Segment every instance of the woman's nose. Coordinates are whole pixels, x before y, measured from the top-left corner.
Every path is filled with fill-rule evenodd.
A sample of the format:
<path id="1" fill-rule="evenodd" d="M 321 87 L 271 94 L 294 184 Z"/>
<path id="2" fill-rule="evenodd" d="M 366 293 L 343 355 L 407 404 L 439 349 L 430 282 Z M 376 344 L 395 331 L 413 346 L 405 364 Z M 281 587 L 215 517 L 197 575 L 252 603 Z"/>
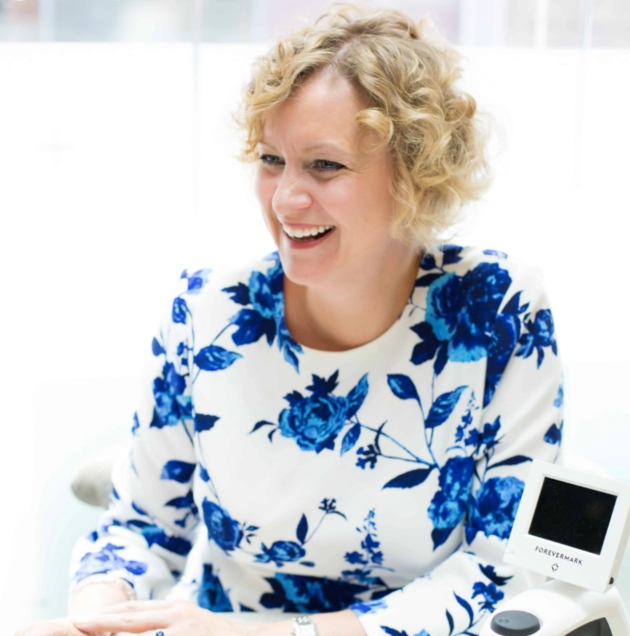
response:
<path id="1" fill-rule="evenodd" d="M 302 171 L 290 171 L 285 169 L 280 177 L 272 199 L 272 207 L 275 212 L 280 215 L 284 215 L 297 210 L 302 210 L 308 208 L 312 205 L 312 198 L 305 183 L 307 175 Z"/>

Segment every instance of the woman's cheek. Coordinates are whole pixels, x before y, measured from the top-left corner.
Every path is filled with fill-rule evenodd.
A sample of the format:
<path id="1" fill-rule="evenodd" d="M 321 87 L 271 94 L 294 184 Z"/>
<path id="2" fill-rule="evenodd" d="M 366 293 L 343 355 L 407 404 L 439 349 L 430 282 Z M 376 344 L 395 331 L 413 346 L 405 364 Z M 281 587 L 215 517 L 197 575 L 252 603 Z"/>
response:
<path id="1" fill-rule="evenodd" d="M 271 200 L 273 194 L 275 178 L 270 172 L 261 166 L 259 166 L 256 173 L 255 184 L 255 192 L 261 203 L 266 207 L 266 202 Z"/>
<path id="2" fill-rule="evenodd" d="M 256 194 L 262 209 L 265 222 L 273 238 L 277 241 L 277 237 L 279 229 L 277 219 L 273 210 L 272 203 L 273 197 L 275 190 L 275 181 L 271 175 L 258 173 L 255 186 Z"/>

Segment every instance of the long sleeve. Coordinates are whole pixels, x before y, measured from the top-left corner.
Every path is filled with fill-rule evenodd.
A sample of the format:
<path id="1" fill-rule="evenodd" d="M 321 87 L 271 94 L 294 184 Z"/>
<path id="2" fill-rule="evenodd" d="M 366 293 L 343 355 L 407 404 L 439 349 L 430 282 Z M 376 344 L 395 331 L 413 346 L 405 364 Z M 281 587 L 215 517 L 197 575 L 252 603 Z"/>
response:
<path id="1" fill-rule="evenodd" d="M 495 610 L 498 603 L 542 581 L 541 577 L 501 562 L 532 458 L 553 462 L 557 457 L 562 430 L 562 374 L 554 335 L 553 320 L 538 271 L 527 268 L 515 273 L 493 320 L 492 332 L 484 348 L 471 346 L 457 349 L 457 334 L 450 340 L 449 361 L 460 361 L 464 365 L 471 359 L 486 357 L 485 387 L 478 427 L 472 426 L 470 411 L 462 418 L 439 474 L 439 488 L 431 502 L 428 513 L 434 524 L 433 541 L 437 546 L 453 533 L 459 533 L 461 544 L 451 555 L 429 572 L 383 598 L 352 606 L 369 636 L 453 636 L 478 633 L 484 618 Z M 425 343 L 439 331 L 438 298 L 434 282 L 427 295 L 427 319 L 417 331 L 425 333 Z M 498 267 L 492 272 L 488 266 L 484 288 L 486 294 L 499 287 Z M 467 333 L 474 335 L 474 321 L 469 321 Z M 417 354 L 426 355 L 427 346 Z"/>
<path id="2" fill-rule="evenodd" d="M 203 285 L 204 271 L 190 277 L 183 274 L 180 284 L 182 288 L 161 324 L 158 335 L 154 338 L 139 408 L 133 419 L 130 450 L 115 466 L 112 478 L 113 486 L 108 510 L 99 518 L 97 530 L 78 541 L 74 549 L 71 567 L 72 585 L 92 574 L 110 573 L 126 580 L 134 587 L 139 599 L 162 598 L 177 581 L 193 543 L 199 518 L 192 494 L 192 484 L 196 463 L 193 441 L 194 423 L 189 371 L 192 367 L 192 350 L 189 346 L 191 323 L 185 297 Z"/>

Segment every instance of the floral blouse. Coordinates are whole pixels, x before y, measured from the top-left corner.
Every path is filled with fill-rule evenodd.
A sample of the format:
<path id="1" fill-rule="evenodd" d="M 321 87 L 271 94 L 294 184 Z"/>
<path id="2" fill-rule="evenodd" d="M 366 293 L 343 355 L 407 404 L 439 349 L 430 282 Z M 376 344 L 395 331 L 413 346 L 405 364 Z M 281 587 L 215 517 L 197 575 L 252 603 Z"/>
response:
<path id="1" fill-rule="evenodd" d="M 369 636 L 449 636 L 477 634 L 481 623 L 500 601 L 540 581 L 535 576 L 501 561 L 532 458 L 555 461 L 561 440 L 563 388 L 552 317 L 538 272 L 498 252 L 448 245 L 422 259 L 413 293 L 397 322 L 373 342 L 345 352 L 316 351 L 298 344 L 284 323 L 283 272 L 277 253 L 236 272 L 183 271 L 178 292 L 153 342 L 149 374 L 133 425 L 130 452 L 115 466 L 110 506 L 92 533 L 78 541 L 73 558 L 73 582 L 96 573 L 111 573 L 130 582 L 140 598 L 184 598 L 212 611 L 275 611 L 318 613 L 351 608 Z"/>

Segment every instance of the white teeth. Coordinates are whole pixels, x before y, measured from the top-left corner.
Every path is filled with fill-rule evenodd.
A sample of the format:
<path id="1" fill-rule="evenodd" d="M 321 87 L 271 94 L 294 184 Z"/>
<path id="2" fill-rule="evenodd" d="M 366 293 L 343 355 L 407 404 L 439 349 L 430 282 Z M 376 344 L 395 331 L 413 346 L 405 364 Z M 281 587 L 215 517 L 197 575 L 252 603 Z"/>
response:
<path id="1" fill-rule="evenodd" d="M 292 228 L 286 225 L 282 225 L 283 230 L 286 234 L 292 238 L 298 238 L 314 237 L 327 231 L 333 229 L 334 226 L 326 226 L 322 225 L 318 226 L 314 226 L 306 228 Z"/>

